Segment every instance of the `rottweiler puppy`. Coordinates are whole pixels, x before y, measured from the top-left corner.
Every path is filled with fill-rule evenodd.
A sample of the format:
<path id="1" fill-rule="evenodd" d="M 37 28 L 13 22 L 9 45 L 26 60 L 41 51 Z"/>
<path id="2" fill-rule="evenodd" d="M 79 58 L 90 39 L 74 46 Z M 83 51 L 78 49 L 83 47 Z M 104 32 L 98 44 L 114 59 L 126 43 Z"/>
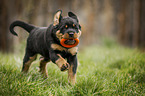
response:
<path id="1" fill-rule="evenodd" d="M 77 60 L 77 56 L 78 46 L 68 47 L 66 47 L 61 44 L 61 40 L 66 38 L 65 45 L 72 45 L 76 43 L 75 39 L 79 39 L 79 38 L 81 34 L 81 27 L 78 20 L 77 16 L 73 13 L 72 12 L 68 12 L 68 17 L 64 17 L 61 15 L 63 11 L 59 10 L 55 13 L 53 23 L 52 25 L 51 23 L 49 27 L 37 27 L 33 25 L 20 21 L 14 21 L 10 26 L 10 32 L 14 35 L 18 36 L 16 32 L 14 31 L 14 27 L 17 26 L 21 27 L 26 30 L 29 34 L 29 36 L 27 40 L 25 55 L 23 61 L 22 73 L 23 72 L 28 72 L 28 70 L 32 62 L 36 59 L 38 53 L 39 54 L 41 55 L 40 62 L 40 71 L 46 78 L 47 76 L 47 69 L 46 71 L 47 62 L 51 61 L 57 65 L 60 69 L 62 71 L 68 70 L 68 82 L 73 85 L 75 84 L 76 73 L 77 69 L 77 65 L 78 61 Z"/>

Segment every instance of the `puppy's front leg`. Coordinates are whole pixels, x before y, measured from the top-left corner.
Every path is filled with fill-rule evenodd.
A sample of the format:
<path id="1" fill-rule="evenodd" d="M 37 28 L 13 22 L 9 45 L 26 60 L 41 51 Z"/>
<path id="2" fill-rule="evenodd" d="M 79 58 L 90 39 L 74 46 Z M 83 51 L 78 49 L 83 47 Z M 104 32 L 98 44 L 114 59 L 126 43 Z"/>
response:
<path id="1" fill-rule="evenodd" d="M 59 56 L 58 60 L 55 61 L 55 62 L 61 70 L 62 71 L 64 71 L 68 69 L 69 65 L 65 59 L 59 54 L 56 54 Z"/>
<path id="2" fill-rule="evenodd" d="M 72 85 L 76 84 L 75 83 L 76 78 L 77 64 L 78 63 L 77 60 L 77 56 L 75 55 L 73 56 L 68 57 L 68 62 L 70 65 L 70 66 L 68 70 L 68 82 Z"/>
<path id="3" fill-rule="evenodd" d="M 62 71 L 66 71 L 68 69 L 69 65 L 65 59 L 59 54 L 54 53 L 56 52 L 51 52 L 50 54 L 50 58 L 52 62 L 56 64 L 60 69 Z"/>

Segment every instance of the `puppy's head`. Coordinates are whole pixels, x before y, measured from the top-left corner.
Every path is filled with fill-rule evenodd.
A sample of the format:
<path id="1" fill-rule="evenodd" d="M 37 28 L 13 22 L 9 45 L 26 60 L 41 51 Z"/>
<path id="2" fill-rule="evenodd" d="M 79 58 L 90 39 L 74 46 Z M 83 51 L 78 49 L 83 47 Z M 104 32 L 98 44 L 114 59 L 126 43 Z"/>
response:
<path id="1" fill-rule="evenodd" d="M 59 40 L 59 42 L 63 39 L 67 40 L 64 42 L 64 43 L 68 45 L 72 45 L 76 43 L 75 39 L 79 39 L 79 38 L 81 34 L 81 27 L 78 20 L 77 16 L 73 13 L 72 12 L 68 12 L 68 17 L 63 17 L 61 16 L 62 12 L 60 9 L 59 12 L 58 10 L 54 16 L 54 20 L 53 25 L 54 29 L 56 29 L 54 33 L 53 31 L 53 36 L 54 34 L 58 42 Z"/>

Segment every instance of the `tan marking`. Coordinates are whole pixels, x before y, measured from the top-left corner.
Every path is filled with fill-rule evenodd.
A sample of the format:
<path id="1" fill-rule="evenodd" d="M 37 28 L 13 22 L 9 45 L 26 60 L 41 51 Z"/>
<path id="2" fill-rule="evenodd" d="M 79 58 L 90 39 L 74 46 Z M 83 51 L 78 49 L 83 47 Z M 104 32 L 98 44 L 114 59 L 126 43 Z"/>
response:
<path id="1" fill-rule="evenodd" d="M 78 35 L 77 33 L 74 33 L 74 37 L 75 39 L 79 36 Z"/>
<path id="2" fill-rule="evenodd" d="M 77 51 L 78 51 L 78 47 L 74 47 L 69 49 L 68 48 L 68 52 L 72 54 L 72 55 L 76 55 Z"/>
<path id="3" fill-rule="evenodd" d="M 74 85 L 76 80 L 76 74 L 73 73 L 73 66 L 72 64 L 68 70 L 68 82 L 72 85 Z"/>
<path id="4" fill-rule="evenodd" d="M 81 35 L 81 31 L 80 29 L 77 35 L 77 37 L 78 39 Z"/>
<path id="5" fill-rule="evenodd" d="M 65 39 L 69 39 L 69 34 L 67 33 L 65 33 L 63 37 Z"/>
<path id="6" fill-rule="evenodd" d="M 64 65 L 66 65 L 64 66 L 69 65 L 65 59 L 59 54 L 56 54 L 60 57 L 57 61 L 56 59 L 56 62 L 55 62 L 60 69 L 62 69 L 60 68 Z"/>
<path id="7" fill-rule="evenodd" d="M 59 11 L 54 15 L 53 26 L 57 26 L 55 25 L 59 24 L 59 19 L 62 12 L 60 11 Z"/>
<path id="8" fill-rule="evenodd" d="M 74 38 L 79 38 L 81 34 L 81 33 L 80 29 L 78 33 L 74 33 Z"/>
<path id="9" fill-rule="evenodd" d="M 35 59 L 37 55 L 33 55 L 35 56 L 29 58 L 29 62 L 28 60 L 24 65 L 24 69 L 21 71 L 25 72 L 28 72 L 29 68 L 31 64 Z"/>
<path id="10" fill-rule="evenodd" d="M 40 71 L 46 79 L 48 77 L 47 66 L 47 62 L 43 59 L 45 58 L 42 59 L 41 57 L 40 64 Z"/>
<path id="11" fill-rule="evenodd" d="M 57 44 L 51 44 L 51 48 L 54 50 L 65 51 L 66 51 L 66 48 L 64 48 L 61 46 Z"/>
<path id="12" fill-rule="evenodd" d="M 61 31 L 59 29 L 56 33 L 56 37 L 60 40 L 63 38 L 63 34 L 59 32 Z"/>
<path id="13" fill-rule="evenodd" d="M 54 50 L 64 51 L 68 52 L 73 55 L 77 55 L 76 54 L 78 50 L 78 47 L 73 47 L 69 49 L 64 48 L 61 46 L 57 44 L 51 44 L 51 48 Z"/>

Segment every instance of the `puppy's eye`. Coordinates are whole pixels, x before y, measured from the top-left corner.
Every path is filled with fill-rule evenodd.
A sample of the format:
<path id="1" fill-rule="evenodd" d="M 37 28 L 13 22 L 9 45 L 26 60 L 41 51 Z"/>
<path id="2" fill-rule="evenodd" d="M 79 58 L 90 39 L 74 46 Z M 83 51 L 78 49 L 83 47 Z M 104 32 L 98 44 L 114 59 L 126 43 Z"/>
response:
<path id="1" fill-rule="evenodd" d="M 68 28 L 68 25 L 65 25 L 65 28 Z"/>

